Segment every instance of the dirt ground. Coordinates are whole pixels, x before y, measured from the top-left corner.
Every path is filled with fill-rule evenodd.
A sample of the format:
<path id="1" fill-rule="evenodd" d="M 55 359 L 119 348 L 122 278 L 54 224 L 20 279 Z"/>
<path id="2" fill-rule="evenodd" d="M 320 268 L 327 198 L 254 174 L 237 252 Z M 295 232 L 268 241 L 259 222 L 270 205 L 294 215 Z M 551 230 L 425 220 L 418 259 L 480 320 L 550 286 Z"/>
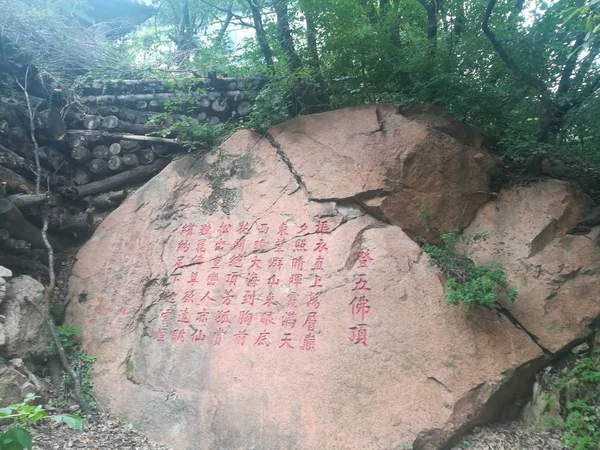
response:
<path id="1" fill-rule="evenodd" d="M 48 423 L 38 426 L 33 430 L 34 440 L 33 450 L 63 450 L 74 449 L 97 450 L 174 450 L 167 447 L 151 443 L 148 438 L 136 432 L 131 425 L 105 415 L 100 417 L 93 423 L 85 423 L 83 432 L 72 430 L 63 425 Z M 507 424 L 493 425 L 477 428 L 463 438 L 452 450 L 562 450 L 560 435 L 554 432 L 545 430 L 527 430 L 517 422 Z"/>

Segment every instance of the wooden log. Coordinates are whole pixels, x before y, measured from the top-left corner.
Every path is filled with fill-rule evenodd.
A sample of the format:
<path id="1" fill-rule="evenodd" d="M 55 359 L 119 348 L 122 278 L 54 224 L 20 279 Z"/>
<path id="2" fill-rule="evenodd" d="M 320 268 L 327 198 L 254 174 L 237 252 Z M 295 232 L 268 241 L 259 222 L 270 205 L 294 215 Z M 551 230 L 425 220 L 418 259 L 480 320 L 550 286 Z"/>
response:
<path id="1" fill-rule="evenodd" d="M 46 248 L 41 235 L 41 230 L 31 223 L 23 216 L 19 210 L 11 201 L 6 198 L 0 198 L 0 217 L 3 228 L 7 230 L 12 238 L 26 241 L 31 243 L 33 248 L 44 249 Z M 56 249 L 64 248 L 64 242 L 60 239 L 49 234 L 48 238 L 52 246 Z"/>
<path id="2" fill-rule="evenodd" d="M 31 249 L 31 243 L 21 240 L 14 239 L 9 237 L 9 238 L 3 241 L 0 241 L 0 247 L 2 249 L 19 253 L 28 253 Z"/>
<path id="3" fill-rule="evenodd" d="M 151 148 L 156 155 L 160 157 L 168 157 L 171 153 L 170 148 L 165 146 L 157 145 L 153 145 Z"/>
<path id="4" fill-rule="evenodd" d="M 75 173 L 73 177 L 73 182 L 77 185 L 83 185 L 87 184 L 91 182 L 93 178 L 93 176 L 90 171 L 84 168 L 79 168 Z"/>
<path id="5" fill-rule="evenodd" d="M 238 90 L 230 91 L 210 91 L 206 94 L 194 93 L 154 93 L 115 95 L 84 96 L 79 99 L 82 104 L 87 105 L 114 106 L 124 106 L 140 110 L 147 110 L 162 111 L 167 103 L 174 101 L 192 107 L 198 106 L 206 108 L 210 107 L 212 102 L 218 98 L 222 98 L 241 99 L 252 94 L 243 92 Z"/>
<path id="6" fill-rule="evenodd" d="M 228 104 L 226 99 L 217 99 L 212 102 L 211 109 L 216 112 L 218 113 L 226 111 L 228 108 Z"/>
<path id="7" fill-rule="evenodd" d="M 211 105 L 211 100 L 206 96 L 207 97 L 202 97 L 198 102 L 199 105 L 204 108 L 209 108 Z"/>
<path id="8" fill-rule="evenodd" d="M 47 213 L 48 219 L 48 224 L 49 230 L 54 232 L 59 231 L 63 229 L 63 225 L 69 220 L 70 214 L 68 210 L 63 206 L 58 206 L 49 209 Z"/>
<path id="9" fill-rule="evenodd" d="M 121 108 L 114 106 L 101 106 L 97 108 L 97 114 L 104 116 L 114 115 L 119 113 Z"/>
<path id="10" fill-rule="evenodd" d="M 48 274 L 48 267 L 36 259 L 13 254 L 7 251 L 0 250 L 0 265 L 4 266 L 12 270 L 19 269 L 27 273 Z"/>
<path id="11" fill-rule="evenodd" d="M 29 193 L 34 193 L 19 190 L 18 184 L 29 183 L 31 182 L 14 171 L 24 171 L 31 174 L 31 178 L 35 178 L 37 170 L 36 166 L 33 160 L 27 159 L 20 156 L 5 147 L 0 145 L 0 162 L 4 167 L 0 166 L 0 182 L 5 181 L 8 187 L 18 192 Z M 50 160 L 48 148 L 44 147 L 38 149 L 41 163 L 43 162 L 51 167 L 55 166 L 65 173 L 70 170 L 70 166 L 61 155 L 56 156 L 57 151 L 53 150 L 49 153 L 53 159 Z M 52 173 L 42 167 L 41 176 L 41 184 L 44 188 L 49 181 L 52 186 L 68 184 L 68 180 L 64 177 Z M 35 158 L 32 153 L 31 158 Z M 59 165 L 58 161 L 63 161 Z"/>
<path id="12" fill-rule="evenodd" d="M 173 147 L 182 147 L 185 143 L 175 139 L 171 139 L 149 136 L 140 136 L 132 134 L 120 133 L 111 133 L 98 131 L 80 130 L 69 130 L 67 133 L 71 141 L 75 141 L 83 139 L 88 140 L 92 138 L 98 141 L 102 139 L 120 143 L 124 150 L 126 149 L 121 141 L 122 140 L 127 140 L 145 144 L 153 145 L 153 144 L 170 146 Z"/>
<path id="13" fill-rule="evenodd" d="M 122 186 L 126 184 L 136 182 L 150 178 L 158 173 L 169 163 L 169 159 L 159 159 L 151 164 L 137 167 L 119 174 L 108 177 L 104 179 L 74 188 L 61 188 L 61 193 L 75 198 L 85 197 L 105 192 Z"/>
<path id="14" fill-rule="evenodd" d="M 145 165 L 152 163 L 155 159 L 155 154 L 152 148 L 147 148 L 145 149 L 141 149 L 141 150 L 137 152 L 138 159 L 140 164 Z"/>
<path id="15" fill-rule="evenodd" d="M 59 207 L 52 208 L 48 211 L 49 229 L 54 232 L 62 232 L 67 230 L 74 231 L 86 232 L 90 230 L 93 219 L 87 212 L 83 212 L 72 214 L 64 207 L 58 206 Z"/>
<path id="16" fill-rule="evenodd" d="M 111 156 L 117 156 L 121 154 L 121 149 L 122 151 L 121 145 L 118 143 L 112 143 L 109 147 L 109 152 Z"/>
<path id="17" fill-rule="evenodd" d="M 23 177 L 15 172 L 5 167 L 0 165 L 0 183 L 6 183 L 6 186 L 11 190 L 17 193 L 31 194 L 35 193 L 35 186 Z"/>
<path id="18" fill-rule="evenodd" d="M 109 147 L 102 145 L 98 146 L 96 146 L 92 151 L 94 158 L 107 160 L 110 156 L 110 152 Z"/>
<path id="19" fill-rule="evenodd" d="M 200 122 L 204 122 L 207 118 L 207 114 L 203 112 L 197 114 L 196 119 Z"/>
<path id="20" fill-rule="evenodd" d="M 129 122 L 121 121 L 118 125 L 114 130 L 115 131 L 123 133 L 129 133 L 137 135 L 145 135 L 164 129 L 160 126 L 151 125 L 139 124 Z"/>
<path id="21" fill-rule="evenodd" d="M 139 161 L 137 155 L 134 153 L 125 153 L 121 158 L 124 165 L 130 167 L 136 167 L 139 165 Z"/>
<path id="22" fill-rule="evenodd" d="M 103 159 L 93 159 L 88 165 L 89 170 L 95 175 L 103 175 L 109 172 L 108 167 L 107 161 Z"/>
<path id="23" fill-rule="evenodd" d="M 25 168 L 29 166 L 24 158 L 16 153 L 1 145 L 0 146 L 0 164 L 11 169 L 20 169 Z"/>
<path id="24" fill-rule="evenodd" d="M 81 146 L 92 148 L 97 145 L 104 137 L 102 133 L 103 132 L 86 130 L 77 131 L 69 130 L 67 133 L 69 146 L 73 148 Z"/>
<path id="25" fill-rule="evenodd" d="M 112 115 L 110 115 L 102 118 L 102 126 L 104 129 L 111 130 L 116 129 L 119 124 L 119 120 L 116 116 Z"/>
<path id="26" fill-rule="evenodd" d="M 88 130 L 95 130 L 99 128 L 102 124 L 103 120 L 101 116 L 93 115 L 88 115 L 83 118 L 83 123 L 84 127 Z"/>
<path id="27" fill-rule="evenodd" d="M 221 121 L 218 117 L 214 116 L 212 116 L 209 121 L 210 121 L 211 124 L 216 125 L 220 123 Z"/>
<path id="28" fill-rule="evenodd" d="M 252 109 L 252 105 L 249 103 L 251 102 L 243 101 L 238 104 L 236 110 L 240 117 L 241 116 L 243 117 L 249 114 L 251 114 L 250 113 Z"/>
<path id="29" fill-rule="evenodd" d="M 151 118 L 153 121 L 153 125 L 161 127 L 165 127 L 173 124 L 173 121 L 182 120 L 186 117 L 181 114 L 173 114 L 157 117 L 157 112 L 147 111 L 142 111 L 133 109 L 113 107 L 100 107 L 98 113 L 104 116 L 113 115 L 117 117 L 121 121 L 142 125 L 146 125 Z"/>
<path id="30" fill-rule="evenodd" d="M 124 152 L 128 153 L 136 151 L 140 149 L 140 145 L 138 142 L 126 140 L 120 140 L 119 144 Z"/>
<path id="31" fill-rule="evenodd" d="M 84 95 L 112 94 L 139 93 L 156 93 L 167 92 L 169 91 L 169 87 L 158 81 L 152 80 L 94 80 L 90 86 L 86 86 L 83 91 Z M 203 82 L 199 82 L 198 85 L 203 86 Z"/>
<path id="32" fill-rule="evenodd" d="M 8 239 L 10 236 L 9 232 L 8 231 L 4 229 L 0 229 L 0 241 L 4 241 Z"/>
<path id="33" fill-rule="evenodd" d="M 108 169 L 113 172 L 119 172 L 124 171 L 126 167 L 124 163 L 123 164 L 123 159 L 119 156 L 112 156 L 108 161 Z M 130 154 L 126 154 L 123 156 L 127 156 Z"/>
<path id="34" fill-rule="evenodd" d="M 118 191 L 105 193 L 94 197 L 88 197 L 85 199 L 88 204 L 93 207 L 99 210 L 104 210 L 111 209 L 115 208 L 120 205 L 125 198 L 126 198 L 127 192 L 126 190 L 122 190 Z"/>
<path id="35" fill-rule="evenodd" d="M 92 152 L 90 152 L 90 150 L 85 147 L 79 146 L 81 147 L 75 147 L 71 152 L 71 156 L 76 162 L 80 164 L 84 164 L 90 161 L 93 157 Z"/>
<path id="36" fill-rule="evenodd" d="M 55 172 L 61 171 L 63 173 L 68 172 L 68 164 L 62 154 L 57 150 L 51 147 L 43 147 L 39 149 L 43 152 L 44 157 L 41 159 Z"/>
<path id="37" fill-rule="evenodd" d="M 48 110 L 42 111 L 36 114 L 35 120 L 36 134 L 45 139 L 57 141 L 65 140 L 67 128 L 63 118 L 59 110 L 53 108 Z"/>
<path id="38" fill-rule="evenodd" d="M 59 199 L 56 195 L 52 194 L 15 194 L 8 196 L 8 200 L 10 200 L 15 206 L 21 210 L 28 208 L 37 207 L 44 204 L 53 205 L 58 205 Z"/>

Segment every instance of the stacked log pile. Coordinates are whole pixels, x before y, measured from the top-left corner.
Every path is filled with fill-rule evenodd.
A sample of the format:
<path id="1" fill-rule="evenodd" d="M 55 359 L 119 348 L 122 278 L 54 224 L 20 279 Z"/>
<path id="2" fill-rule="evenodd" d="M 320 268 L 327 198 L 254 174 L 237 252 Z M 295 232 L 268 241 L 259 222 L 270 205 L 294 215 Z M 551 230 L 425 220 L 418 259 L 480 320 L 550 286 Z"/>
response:
<path id="1" fill-rule="evenodd" d="M 161 83 L 153 81 L 121 80 L 100 80 L 92 82 L 73 106 L 53 105 L 42 99 L 30 96 L 31 106 L 34 111 L 35 137 L 38 144 L 37 152 L 32 139 L 28 109 L 22 93 L 0 98 L 0 264 L 18 273 L 42 272 L 47 258 L 41 232 L 44 216 L 49 217 L 48 237 L 53 246 L 59 250 L 87 239 L 97 224 L 126 198 L 129 189 L 136 187 L 161 171 L 175 154 L 189 151 L 188 147 L 175 136 L 157 137 L 154 133 L 182 120 L 219 124 L 249 114 L 251 106 L 248 96 L 240 90 L 242 83 L 231 79 L 199 80 L 191 93 L 181 94 Z M 163 110 L 170 101 L 169 112 L 160 116 L 160 120 L 147 124 L 150 118 Z M 182 110 L 172 113 L 173 99 Z M 35 187 L 38 181 L 37 158 L 40 164 L 39 189 Z"/>
<path id="2" fill-rule="evenodd" d="M 144 128 L 149 118 L 168 109 L 172 113 L 174 103 L 181 114 L 174 114 L 160 125 L 169 125 L 186 116 L 201 122 L 208 122 L 215 125 L 246 116 L 250 113 L 255 93 L 265 81 L 258 79 L 241 80 L 228 78 L 195 79 L 192 83 L 186 83 L 185 92 L 177 91 L 177 89 L 156 81 L 132 80 L 96 80 L 84 89 L 84 95 L 79 101 L 89 109 L 90 113 L 106 118 L 111 117 L 108 126 L 119 132 L 141 134 L 136 131 L 152 131 L 151 127 Z"/>

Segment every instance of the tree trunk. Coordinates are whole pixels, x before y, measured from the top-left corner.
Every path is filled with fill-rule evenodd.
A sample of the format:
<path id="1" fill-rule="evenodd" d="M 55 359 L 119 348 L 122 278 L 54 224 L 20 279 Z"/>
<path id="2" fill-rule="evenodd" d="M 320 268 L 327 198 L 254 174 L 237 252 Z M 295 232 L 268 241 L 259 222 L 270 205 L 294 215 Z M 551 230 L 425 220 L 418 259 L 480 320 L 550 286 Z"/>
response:
<path id="1" fill-rule="evenodd" d="M 309 64 L 316 72 L 320 74 L 320 61 L 318 51 L 317 36 L 317 32 L 311 12 L 308 7 L 305 7 L 303 11 L 304 12 L 306 28 L 307 43 L 307 47 L 309 58 Z"/>
<path id="2" fill-rule="evenodd" d="M 220 41 L 224 38 L 228 28 L 230 24 L 233 17 L 233 3 L 229 5 L 229 6 L 227 14 L 220 29 L 219 33 L 216 40 Z"/>
<path id="3" fill-rule="evenodd" d="M 274 64 L 272 52 L 267 39 L 266 33 L 263 27 L 262 21 L 262 17 L 259 9 L 255 1 L 257 0 L 247 0 L 250 8 L 254 24 L 254 26 L 258 42 L 266 62 L 267 66 L 272 69 L 274 68 Z"/>
<path id="4" fill-rule="evenodd" d="M 274 0 L 273 4 L 277 19 L 277 36 L 280 45 L 287 58 L 288 68 L 292 73 L 303 66 L 302 62 L 295 49 L 292 36 L 290 30 L 288 14 L 288 0 Z"/>

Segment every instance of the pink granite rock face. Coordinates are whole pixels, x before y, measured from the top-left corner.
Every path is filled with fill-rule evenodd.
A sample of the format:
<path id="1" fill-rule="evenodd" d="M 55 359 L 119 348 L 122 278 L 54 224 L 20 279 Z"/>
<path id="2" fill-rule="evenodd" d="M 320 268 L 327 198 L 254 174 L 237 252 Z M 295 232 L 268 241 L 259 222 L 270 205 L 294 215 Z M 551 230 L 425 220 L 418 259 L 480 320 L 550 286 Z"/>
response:
<path id="1" fill-rule="evenodd" d="M 467 310 L 446 305 L 442 279 L 419 248 L 400 227 L 375 219 L 349 199 L 384 187 L 403 151 L 391 152 L 391 142 L 341 165 L 349 151 L 362 152 L 381 131 L 375 108 L 354 108 L 314 117 L 304 133 L 291 133 L 278 147 L 248 131 L 238 132 L 217 150 L 200 159 L 191 155 L 174 162 L 108 217 L 78 255 L 70 283 L 69 321 L 82 329 L 84 350 L 97 357 L 94 376 L 96 394 L 104 405 L 156 439 L 176 449 L 390 449 L 410 445 L 422 449 L 439 449 L 471 425 L 490 418 L 516 392 L 526 387 L 543 360 L 542 350 L 521 330 L 504 317 L 488 310 Z M 420 138 L 432 152 L 432 142 L 457 143 L 397 116 L 398 128 L 389 134 L 401 145 L 416 149 Z M 343 142 L 309 145 L 307 140 L 324 138 L 313 129 L 327 121 L 335 135 L 352 134 Z M 366 168 L 370 157 L 380 162 Z M 298 150 L 292 150 L 292 140 L 297 138 Z M 404 140 L 401 129 L 411 130 Z"/>
<path id="2" fill-rule="evenodd" d="M 462 140 L 477 146 L 471 147 L 435 128 L 440 125 L 429 117 L 416 115 L 415 120 L 397 114 L 393 105 L 357 107 L 308 116 L 300 116 L 270 129 L 271 133 L 303 182 L 311 199 L 322 201 L 332 199 L 351 199 L 358 202 L 372 214 L 389 223 L 399 226 L 411 237 L 433 240 L 454 228 L 461 230 L 470 223 L 479 207 L 489 199 L 489 185 L 496 162 L 475 137 Z M 463 138 L 465 125 L 454 127 L 458 138 Z M 453 124 L 448 121 L 442 129 L 449 129 Z"/>
<path id="3" fill-rule="evenodd" d="M 490 234 L 489 239 L 472 243 L 466 251 L 477 263 L 487 265 L 497 262 L 504 266 L 509 282 L 519 289 L 517 302 L 502 303 L 527 330 L 538 338 L 539 344 L 550 352 L 557 352 L 568 347 L 578 339 L 586 337 L 590 334 L 590 327 L 600 312 L 600 253 L 598 249 L 600 227 L 596 227 L 586 236 L 568 235 L 568 231 L 584 218 L 589 208 L 590 201 L 565 181 L 548 180 L 528 186 L 523 186 L 503 191 L 499 198 L 483 206 L 465 233 L 486 232 Z"/>

